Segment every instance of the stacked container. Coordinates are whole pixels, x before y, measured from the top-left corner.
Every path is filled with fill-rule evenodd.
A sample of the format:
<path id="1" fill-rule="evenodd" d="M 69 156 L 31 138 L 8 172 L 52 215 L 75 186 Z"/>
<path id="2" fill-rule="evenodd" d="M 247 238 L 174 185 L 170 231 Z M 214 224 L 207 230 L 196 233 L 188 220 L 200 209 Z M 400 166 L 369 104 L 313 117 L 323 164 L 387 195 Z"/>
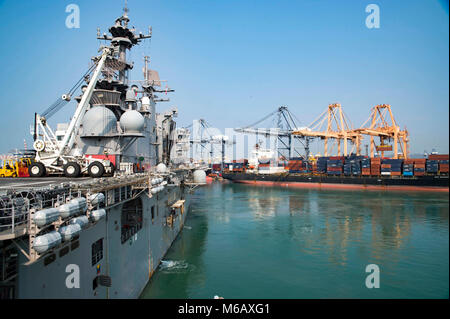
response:
<path id="1" fill-rule="evenodd" d="M 449 160 L 440 160 L 439 163 L 439 172 L 440 174 L 444 174 L 448 175 L 449 171 Z"/>
<path id="2" fill-rule="evenodd" d="M 370 161 L 370 174 L 372 175 L 376 175 L 376 176 L 380 175 L 381 162 L 381 158 L 371 158 Z"/>
<path id="3" fill-rule="evenodd" d="M 303 172 L 303 161 L 299 158 L 291 158 L 288 163 L 287 168 L 289 171 L 289 173 L 299 173 Z"/>
<path id="4" fill-rule="evenodd" d="M 414 159 L 414 176 L 422 176 L 426 173 L 425 172 L 426 159 Z"/>
<path id="5" fill-rule="evenodd" d="M 403 165 L 403 176 L 413 176 L 414 168 L 414 159 L 405 159 Z"/>
<path id="6" fill-rule="evenodd" d="M 403 159 L 383 159 L 381 162 L 381 175 L 401 176 L 401 170 L 402 172 Z"/>
<path id="7" fill-rule="evenodd" d="M 313 174 L 317 174 L 318 172 L 317 166 L 317 162 L 313 162 L 311 165 L 311 169 Z"/>
<path id="8" fill-rule="evenodd" d="M 429 161 L 430 160 L 447 161 L 449 160 L 449 155 L 447 154 L 432 154 L 428 156 Z"/>
<path id="9" fill-rule="evenodd" d="M 234 163 L 232 164 L 233 166 L 233 171 L 236 172 L 242 172 L 244 171 L 244 167 L 245 167 L 244 163 Z"/>
<path id="10" fill-rule="evenodd" d="M 248 164 L 248 160 L 246 159 L 240 159 L 238 160 L 234 160 L 231 162 L 236 163 L 240 163 L 246 165 Z"/>
<path id="11" fill-rule="evenodd" d="M 329 157 L 331 158 L 327 160 L 326 165 L 326 171 L 328 175 L 340 175 L 342 174 L 343 166 L 343 162 L 345 162 L 341 159 L 333 159 L 333 157 Z"/>
<path id="12" fill-rule="evenodd" d="M 317 161 L 317 172 L 320 173 L 326 173 L 327 171 L 327 160 L 330 158 L 328 157 L 319 157 Z"/>
<path id="13" fill-rule="evenodd" d="M 426 172 L 429 173 L 433 174 L 437 174 L 437 173 L 439 169 L 439 161 L 437 160 L 432 160 L 428 159 L 426 162 Z"/>
<path id="14" fill-rule="evenodd" d="M 361 160 L 361 174 L 365 176 L 371 175 L 371 167 L 370 163 L 371 163 L 369 158 L 364 158 L 362 159 Z"/>
<path id="15" fill-rule="evenodd" d="M 350 155 L 352 156 L 348 156 L 345 160 L 344 169 L 345 171 L 345 167 L 347 164 L 350 168 L 351 175 L 361 175 L 361 160 L 365 158 L 366 157 L 362 156 Z"/>
<path id="16" fill-rule="evenodd" d="M 281 167 L 287 167 L 289 163 L 289 161 L 287 160 L 279 160 L 278 162 L 278 166 Z"/>
<path id="17" fill-rule="evenodd" d="M 346 161 L 343 166 L 343 174 L 347 176 L 348 176 L 352 174 L 352 164 Z"/>

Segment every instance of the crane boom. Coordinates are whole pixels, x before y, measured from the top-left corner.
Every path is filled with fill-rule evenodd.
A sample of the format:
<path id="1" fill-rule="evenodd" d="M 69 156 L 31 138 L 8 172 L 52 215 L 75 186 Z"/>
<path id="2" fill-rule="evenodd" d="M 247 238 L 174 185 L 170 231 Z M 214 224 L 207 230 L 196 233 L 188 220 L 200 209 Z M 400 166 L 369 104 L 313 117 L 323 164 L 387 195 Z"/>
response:
<path id="1" fill-rule="evenodd" d="M 287 136 L 291 135 L 291 132 L 289 131 L 281 131 L 277 129 L 276 130 L 272 129 L 271 130 L 263 129 L 240 128 L 235 128 L 234 131 L 242 133 L 249 133 L 269 136 L 267 135 L 276 136 Z"/>
<path id="2" fill-rule="evenodd" d="M 59 157 L 72 148 L 74 141 L 74 137 L 79 127 L 80 122 L 83 116 L 84 111 L 89 103 L 94 89 L 101 71 L 104 65 L 106 58 L 109 53 L 109 48 L 104 48 L 100 59 L 95 70 L 87 88 L 83 95 L 81 100 L 72 118 L 63 140 L 59 149 L 58 156 Z"/>

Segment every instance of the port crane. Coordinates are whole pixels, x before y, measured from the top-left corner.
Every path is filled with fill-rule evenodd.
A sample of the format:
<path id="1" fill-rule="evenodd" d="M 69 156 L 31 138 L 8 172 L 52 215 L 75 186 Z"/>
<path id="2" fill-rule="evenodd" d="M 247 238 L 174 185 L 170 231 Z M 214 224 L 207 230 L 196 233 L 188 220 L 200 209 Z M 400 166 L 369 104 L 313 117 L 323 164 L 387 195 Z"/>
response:
<path id="1" fill-rule="evenodd" d="M 352 131 L 353 128 L 351 123 L 348 119 L 343 110 L 341 104 L 337 103 L 328 105 L 327 109 L 323 112 L 306 128 L 295 130 L 292 134 L 296 136 L 300 136 L 318 138 L 324 140 L 324 156 L 328 156 L 331 152 L 329 146 L 329 140 L 333 140 L 337 146 L 338 154 L 341 155 L 341 140 L 343 143 L 343 153 L 345 157 L 349 154 L 348 145 L 348 141 L 352 141 L 354 145 L 361 145 L 356 141 L 360 136 L 355 132 Z M 357 149 L 356 153 L 360 153 L 360 149 Z M 325 122 L 327 127 L 324 128 Z"/>
<path id="2" fill-rule="evenodd" d="M 309 158 L 310 152 L 310 140 L 313 138 L 309 136 L 294 135 L 293 132 L 298 130 L 298 120 L 293 113 L 292 114 L 286 106 L 280 106 L 280 107 L 256 122 L 241 128 L 235 128 L 235 132 L 254 134 L 257 136 L 257 141 L 259 135 L 265 136 L 266 138 L 270 136 L 275 136 L 278 141 L 278 155 L 285 158 L 289 158 L 293 157 L 295 153 L 300 156 L 300 154 L 294 146 L 294 140 L 299 140 L 305 149 L 306 158 Z M 277 121 L 277 127 L 269 129 L 260 128 L 256 128 L 257 125 L 269 119 L 275 117 Z M 301 128 L 307 130 L 309 128 Z M 285 156 L 287 152 L 289 156 Z"/>
<path id="3" fill-rule="evenodd" d="M 374 158 L 374 148 L 384 156 L 384 151 L 392 151 L 392 146 L 385 144 L 385 141 L 394 141 L 394 154 L 393 158 L 398 158 L 398 147 L 400 146 L 403 158 L 407 158 L 409 153 L 408 138 L 408 133 L 407 129 L 401 130 L 394 118 L 390 105 L 385 104 L 374 106 L 368 119 L 362 124 L 360 128 L 354 128 L 343 111 L 341 104 L 333 103 L 310 124 L 307 128 L 296 130 L 291 134 L 301 136 L 317 137 L 324 140 L 324 156 L 328 156 L 331 152 L 329 146 L 329 140 L 333 140 L 337 145 L 338 155 L 341 155 L 341 142 L 343 142 L 343 155 L 346 156 L 354 151 L 359 155 L 361 154 L 361 144 L 365 135 L 370 136 L 370 156 Z M 380 145 L 376 146 L 374 140 L 375 136 L 380 139 Z M 349 152 L 348 145 L 348 140 L 354 145 Z"/>
<path id="4" fill-rule="evenodd" d="M 398 158 L 399 150 L 399 146 L 404 159 L 408 158 L 409 154 L 409 134 L 406 128 L 401 130 L 394 117 L 392 111 L 391 106 L 387 104 L 381 104 L 372 108 L 369 118 L 361 125 L 361 127 L 350 131 L 351 134 L 355 134 L 359 136 L 357 140 L 357 148 L 360 148 L 360 146 L 362 135 L 368 135 L 370 138 L 370 156 L 374 157 L 374 148 L 381 153 L 381 157 L 384 157 L 384 151 L 392 151 L 392 146 L 385 144 L 385 141 L 393 141 L 393 157 L 394 159 Z M 374 140 L 375 136 L 379 138 L 380 142 L 379 146 L 376 146 Z"/>
<path id="5" fill-rule="evenodd" d="M 190 144 L 194 146 L 200 146 L 201 158 L 203 161 L 203 150 L 206 150 L 206 144 L 210 144 L 209 155 L 209 160 L 212 161 L 214 153 L 214 146 L 221 145 L 220 151 L 221 155 L 221 170 L 223 170 L 223 165 L 225 161 L 225 146 L 234 144 L 235 142 L 230 142 L 228 136 L 222 135 L 214 135 L 211 131 L 211 125 L 204 119 L 201 119 L 194 121 L 195 125 L 192 124 L 184 128 L 191 128 L 196 131 L 191 134 Z M 193 152 L 197 153 L 197 147 L 192 147 L 194 148 Z"/>

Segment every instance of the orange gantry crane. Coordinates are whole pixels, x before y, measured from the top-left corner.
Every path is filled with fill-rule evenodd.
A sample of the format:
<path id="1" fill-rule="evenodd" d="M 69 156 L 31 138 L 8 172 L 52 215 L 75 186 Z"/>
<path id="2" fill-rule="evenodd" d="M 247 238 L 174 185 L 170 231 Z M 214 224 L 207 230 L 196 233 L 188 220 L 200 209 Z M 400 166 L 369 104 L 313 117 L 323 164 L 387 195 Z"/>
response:
<path id="1" fill-rule="evenodd" d="M 327 109 L 315 120 L 307 127 L 299 129 L 293 131 L 292 134 L 301 136 L 316 137 L 324 140 L 324 156 L 329 156 L 329 139 L 334 140 L 337 145 L 337 149 L 338 155 L 341 155 L 341 140 L 344 146 L 343 155 L 346 156 L 349 154 L 348 147 L 348 140 L 353 144 L 350 154 L 356 148 L 356 155 L 361 155 L 361 145 L 364 135 L 370 136 L 370 156 L 374 158 L 374 148 L 381 153 L 384 158 L 384 151 L 392 151 L 392 146 L 385 144 L 385 141 L 394 141 L 394 154 L 393 158 L 398 158 L 398 153 L 399 145 L 402 152 L 401 154 L 404 159 L 408 158 L 409 152 L 409 141 L 407 129 L 401 130 L 397 124 L 392 113 L 391 106 L 386 104 L 378 105 L 373 108 L 368 120 L 359 128 L 354 129 L 344 113 L 340 104 L 336 103 L 329 105 Z M 374 137 L 378 137 L 381 143 L 377 146 L 375 145 Z M 325 129 L 323 129 L 325 122 L 327 123 Z"/>
<path id="2" fill-rule="evenodd" d="M 329 105 L 327 109 L 307 127 L 295 130 L 291 133 L 294 135 L 317 137 L 324 140 L 324 156 L 328 156 L 330 150 L 329 147 L 329 139 L 334 140 L 337 146 L 338 155 L 341 155 L 341 140 L 343 143 L 343 156 L 348 156 L 348 143 L 349 139 L 355 146 L 361 144 L 356 140 L 360 138 L 360 133 L 354 132 L 350 122 L 345 115 L 340 104 L 336 103 Z M 326 127 L 323 131 L 322 129 L 326 122 Z"/>
<path id="3" fill-rule="evenodd" d="M 385 141 L 393 141 L 393 158 L 397 160 L 399 153 L 399 146 L 401 150 L 401 156 L 405 159 L 407 159 L 409 155 L 409 134 L 406 128 L 402 131 L 394 118 L 390 104 L 381 104 L 372 108 L 370 116 L 363 124 L 360 128 L 352 130 L 353 133 L 370 136 L 370 156 L 374 158 L 374 148 L 381 153 L 381 157 L 384 157 L 384 151 L 392 151 L 392 146 L 385 144 Z M 374 137 L 379 137 L 380 142 L 379 146 L 375 146 Z M 361 137 L 358 142 L 357 148 L 360 148 Z"/>

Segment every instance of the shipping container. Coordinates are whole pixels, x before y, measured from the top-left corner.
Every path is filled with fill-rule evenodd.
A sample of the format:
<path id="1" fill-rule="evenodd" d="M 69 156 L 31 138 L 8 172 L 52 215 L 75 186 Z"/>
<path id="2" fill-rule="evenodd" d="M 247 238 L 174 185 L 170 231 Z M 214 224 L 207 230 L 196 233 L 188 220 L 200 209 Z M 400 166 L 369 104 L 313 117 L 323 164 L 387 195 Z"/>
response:
<path id="1" fill-rule="evenodd" d="M 428 160 L 449 160 L 449 154 L 433 154 L 428 156 Z"/>
<path id="2" fill-rule="evenodd" d="M 411 171 L 405 172 L 404 170 L 403 175 L 406 176 L 413 176 L 413 172 Z"/>

